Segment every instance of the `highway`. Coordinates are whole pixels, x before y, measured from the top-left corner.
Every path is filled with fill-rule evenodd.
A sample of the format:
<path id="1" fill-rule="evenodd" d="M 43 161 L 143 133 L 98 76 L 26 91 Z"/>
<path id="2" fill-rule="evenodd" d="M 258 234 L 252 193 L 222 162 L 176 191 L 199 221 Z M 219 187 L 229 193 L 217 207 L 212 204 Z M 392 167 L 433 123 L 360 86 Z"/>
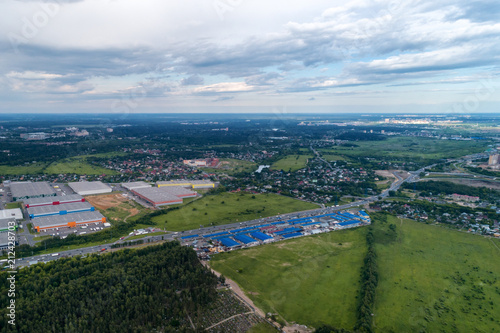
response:
<path id="1" fill-rule="evenodd" d="M 329 207 L 278 215 L 270 217 L 223 225 L 206 227 L 201 227 L 198 229 L 152 236 L 143 237 L 144 243 L 163 241 L 171 241 L 185 236 L 194 235 L 204 235 L 224 231 L 228 231 L 244 227 L 255 226 L 277 221 L 322 214 L 341 210 L 345 210 L 370 203 L 385 199 L 389 195 L 389 191 L 397 191 L 404 182 L 412 182 L 418 179 L 420 173 L 425 171 L 427 168 L 431 168 L 435 165 L 430 165 L 416 171 L 410 172 L 410 176 L 404 179 L 396 173 L 393 173 L 397 180 L 391 184 L 391 186 L 380 194 L 375 196 L 368 197 L 358 201 L 334 207 Z M 47 262 L 64 257 L 70 257 L 80 255 L 84 256 L 93 253 L 109 252 L 110 245 L 127 241 L 126 236 L 123 240 L 119 240 L 111 244 L 110 243 L 106 244 L 65 251 L 60 251 L 57 255 L 51 254 L 38 255 L 24 258 L 16 259 L 16 267 L 27 266 L 31 261 Z"/>

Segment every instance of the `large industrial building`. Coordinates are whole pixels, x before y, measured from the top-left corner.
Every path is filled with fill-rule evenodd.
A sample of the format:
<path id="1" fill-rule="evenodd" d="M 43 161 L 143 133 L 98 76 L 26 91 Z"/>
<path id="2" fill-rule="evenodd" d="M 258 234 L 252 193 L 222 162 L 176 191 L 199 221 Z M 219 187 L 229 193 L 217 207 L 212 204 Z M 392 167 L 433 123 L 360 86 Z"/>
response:
<path id="1" fill-rule="evenodd" d="M 17 222 L 13 219 L 3 219 L 5 220 L 0 220 L 0 233 L 4 232 L 13 231 L 17 230 Z"/>
<path id="2" fill-rule="evenodd" d="M 11 246 L 16 245 L 17 245 L 17 237 L 14 235 L 15 240 L 13 242 L 9 241 L 9 233 L 7 232 L 0 232 L 0 250 L 5 250 L 9 248 L 9 242 Z M 12 233 L 10 236 L 12 237 Z"/>
<path id="3" fill-rule="evenodd" d="M 111 193 L 112 191 L 111 187 L 99 181 L 88 182 L 84 181 L 85 182 L 77 182 L 69 183 L 68 186 L 72 188 L 76 193 L 83 196 L 84 195 L 91 195 L 98 194 Z"/>
<path id="4" fill-rule="evenodd" d="M 46 182 L 16 182 L 10 184 L 10 188 L 12 193 L 12 197 L 14 201 L 21 201 L 26 199 L 56 196 L 55 190 Z"/>
<path id="5" fill-rule="evenodd" d="M 31 207 L 27 209 L 30 218 L 36 218 L 45 216 L 58 215 L 64 215 L 68 214 L 81 212 L 94 211 L 95 209 L 90 203 L 86 202 L 75 202 L 73 203 L 68 203 L 56 205 L 50 205 Z"/>
<path id="6" fill-rule="evenodd" d="M 36 198 L 22 200 L 26 208 L 42 206 L 55 205 L 70 203 L 79 202 L 85 202 L 85 199 L 81 195 L 77 194 L 73 194 L 69 195 L 52 197 Z"/>
<path id="7" fill-rule="evenodd" d="M 85 225 L 93 223 L 106 223 L 106 218 L 102 214 L 97 211 L 88 211 L 90 212 L 71 213 L 73 214 L 47 216 L 35 218 L 32 220 L 33 226 L 38 232 L 49 229 L 71 227 L 76 227 L 81 225 Z"/>
<path id="8" fill-rule="evenodd" d="M 133 193 L 143 199 L 155 206 L 159 206 L 177 204 L 183 203 L 182 198 L 191 197 L 197 196 L 197 193 L 178 186 L 177 187 L 155 188 L 157 187 L 143 188 L 139 188 L 132 190 L 132 194 Z"/>
<path id="9" fill-rule="evenodd" d="M 177 187 L 175 186 L 182 187 L 196 189 L 202 189 L 213 188 L 215 187 L 215 183 L 209 180 L 173 180 L 169 181 L 164 181 L 158 182 L 156 183 L 157 187 Z"/>
<path id="10" fill-rule="evenodd" d="M 133 182 L 123 183 L 120 185 L 128 190 L 133 190 L 139 188 L 146 188 L 151 187 L 151 184 L 141 181 L 136 181 L 138 182 Z"/>

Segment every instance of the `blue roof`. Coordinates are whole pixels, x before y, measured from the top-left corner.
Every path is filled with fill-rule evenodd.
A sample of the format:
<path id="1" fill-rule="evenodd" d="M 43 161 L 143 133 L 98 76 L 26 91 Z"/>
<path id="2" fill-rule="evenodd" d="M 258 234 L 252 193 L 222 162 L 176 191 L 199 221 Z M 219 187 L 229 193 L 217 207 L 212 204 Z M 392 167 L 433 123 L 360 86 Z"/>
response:
<path id="1" fill-rule="evenodd" d="M 300 228 L 292 227 L 289 228 L 287 228 L 281 231 L 276 232 L 275 234 L 278 235 L 283 235 L 285 234 L 294 232 L 302 230 Z"/>
<path id="2" fill-rule="evenodd" d="M 350 225 L 358 223 L 360 223 L 360 221 L 358 220 L 349 220 L 351 221 L 343 222 L 339 223 L 339 225 L 343 226 Z"/>
<path id="3" fill-rule="evenodd" d="M 230 233 L 226 231 L 224 232 L 215 233 L 206 235 L 202 236 L 205 238 L 210 238 L 218 236 L 220 236 L 229 234 Z"/>
<path id="4" fill-rule="evenodd" d="M 360 214 L 364 216 L 367 216 L 368 218 L 369 214 L 367 214 L 367 213 L 363 211 L 359 211 L 359 215 Z"/>
<path id="5" fill-rule="evenodd" d="M 255 231 L 255 232 L 250 233 L 250 237 L 251 236 L 262 241 L 272 239 L 274 238 L 270 236 L 259 231 Z"/>
<path id="6" fill-rule="evenodd" d="M 181 237 L 181 239 L 185 239 L 196 238 L 200 236 L 197 234 L 196 235 L 192 235 L 186 236 Z"/>
<path id="7" fill-rule="evenodd" d="M 288 222 L 284 221 L 277 221 L 279 222 L 274 222 L 270 224 L 272 225 L 285 224 Z"/>
<path id="8" fill-rule="evenodd" d="M 246 228 L 242 228 L 230 231 L 230 233 L 239 233 L 245 231 L 251 230 L 255 230 L 257 228 L 255 227 L 244 227 Z"/>
<path id="9" fill-rule="evenodd" d="M 240 244 L 230 238 L 224 237 L 219 239 L 221 240 L 220 241 L 224 246 L 229 247 L 239 246 Z"/>
<path id="10" fill-rule="evenodd" d="M 287 235 L 282 235 L 282 237 L 286 239 L 289 238 L 296 237 L 304 235 L 303 234 L 299 232 L 294 232 L 296 233 L 285 234 Z"/>
<path id="11" fill-rule="evenodd" d="M 240 234 L 236 235 L 234 235 L 234 238 L 239 241 L 245 244 L 253 243 L 257 241 L 246 235 Z"/>

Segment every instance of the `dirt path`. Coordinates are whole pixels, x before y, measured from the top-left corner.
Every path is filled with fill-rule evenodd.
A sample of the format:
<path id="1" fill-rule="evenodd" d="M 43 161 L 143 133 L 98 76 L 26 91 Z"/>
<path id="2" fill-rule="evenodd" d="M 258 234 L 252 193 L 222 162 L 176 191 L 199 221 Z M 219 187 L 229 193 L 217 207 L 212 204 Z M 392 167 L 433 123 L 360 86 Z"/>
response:
<path id="1" fill-rule="evenodd" d="M 242 299 L 250 309 L 254 311 L 260 316 L 264 318 L 265 318 L 265 313 L 261 309 L 256 306 L 250 298 L 248 298 L 236 282 L 226 277 L 225 278 L 226 284 L 228 284 L 236 295 Z M 221 274 L 210 267 L 209 263 L 205 261 L 201 262 L 208 268 L 217 276 L 219 277 Z"/>
<path id="2" fill-rule="evenodd" d="M 225 322 L 236 317 L 240 316 L 254 313 L 253 311 L 249 311 L 251 312 L 242 313 L 234 315 L 219 322 L 205 329 L 206 330 L 208 330 Z"/>

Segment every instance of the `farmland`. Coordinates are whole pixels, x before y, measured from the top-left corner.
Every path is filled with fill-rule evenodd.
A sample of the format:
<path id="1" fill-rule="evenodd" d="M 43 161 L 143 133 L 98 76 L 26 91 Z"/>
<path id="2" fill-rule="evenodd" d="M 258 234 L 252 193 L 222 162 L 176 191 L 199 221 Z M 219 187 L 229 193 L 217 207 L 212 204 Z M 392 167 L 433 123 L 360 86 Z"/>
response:
<path id="1" fill-rule="evenodd" d="M 311 155 L 289 155 L 277 161 L 271 165 L 271 169 L 276 170 L 282 170 L 286 172 L 293 172 L 301 169 L 306 167 L 308 160 L 314 156 Z"/>
<path id="2" fill-rule="evenodd" d="M 90 175 L 97 175 L 102 174 L 115 175 L 119 173 L 116 171 L 92 165 L 87 162 L 85 157 L 77 157 L 65 159 L 52 163 L 44 169 L 44 173 L 49 174 L 58 174 L 73 173 L 83 175 L 83 174 Z"/>
<path id="3" fill-rule="evenodd" d="M 165 228 L 170 231 L 179 231 L 199 228 L 200 225 L 220 225 L 291 212 L 317 208 L 317 205 L 274 194 L 260 194 L 254 195 L 246 193 L 223 193 L 216 195 L 208 195 L 189 204 L 181 206 L 179 209 L 170 211 L 166 214 L 154 217 L 153 220 L 159 228 Z"/>

